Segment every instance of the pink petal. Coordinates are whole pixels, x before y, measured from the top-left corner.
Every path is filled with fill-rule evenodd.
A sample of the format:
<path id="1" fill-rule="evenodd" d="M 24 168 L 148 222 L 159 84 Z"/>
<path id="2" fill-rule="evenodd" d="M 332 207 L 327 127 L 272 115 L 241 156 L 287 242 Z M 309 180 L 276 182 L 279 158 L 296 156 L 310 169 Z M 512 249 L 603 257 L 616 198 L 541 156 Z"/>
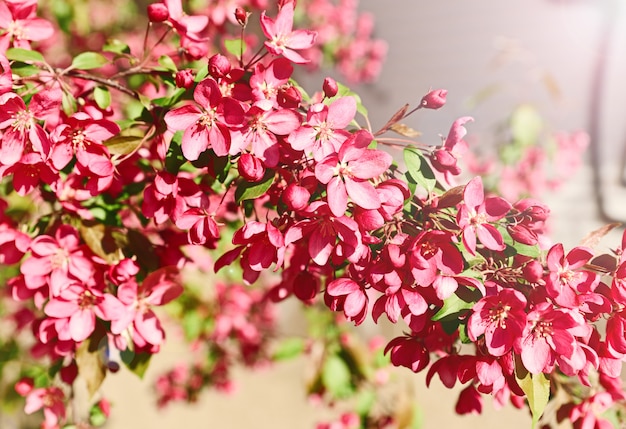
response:
<path id="1" fill-rule="evenodd" d="M 81 309 L 71 316 L 69 323 L 69 329 L 71 338 L 75 341 L 79 342 L 84 340 L 89 337 L 95 328 L 95 313 L 90 309 Z"/>
<path id="2" fill-rule="evenodd" d="M 484 193 L 482 180 L 480 176 L 477 176 L 469 182 L 466 186 L 464 192 L 464 200 L 466 205 L 471 208 L 476 208 L 484 202 Z"/>
<path id="3" fill-rule="evenodd" d="M 328 285 L 327 289 L 327 293 L 332 296 L 341 296 L 351 294 L 361 290 L 360 286 L 353 280 L 348 278 L 340 278 L 334 280 Z"/>
<path id="4" fill-rule="evenodd" d="M 357 110 L 357 104 L 355 98 L 351 96 L 346 96 L 337 99 L 328 106 L 328 112 L 326 121 L 331 125 L 333 129 L 343 129 L 347 127 L 355 117 Z"/>
<path id="5" fill-rule="evenodd" d="M 347 209 L 348 197 L 346 186 L 340 177 L 333 177 L 327 185 L 327 195 L 328 205 L 333 215 L 339 217 L 344 215 Z"/>
<path id="6" fill-rule="evenodd" d="M 347 193 L 353 201 L 356 204 L 362 208 L 367 209 L 378 209 L 380 206 L 379 196 L 374 187 L 370 182 L 364 181 L 356 181 L 346 177 L 345 182 L 345 188 Z M 345 210 L 341 213 L 344 214 Z"/>

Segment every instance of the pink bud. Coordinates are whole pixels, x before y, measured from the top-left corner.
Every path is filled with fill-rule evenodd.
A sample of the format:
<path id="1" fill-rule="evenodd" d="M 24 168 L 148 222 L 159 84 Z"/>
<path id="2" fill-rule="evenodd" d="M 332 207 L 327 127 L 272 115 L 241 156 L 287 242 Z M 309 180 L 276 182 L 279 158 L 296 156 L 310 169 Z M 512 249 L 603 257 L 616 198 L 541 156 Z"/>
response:
<path id="1" fill-rule="evenodd" d="M 443 89 L 439 89 L 437 90 L 432 90 L 422 98 L 421 102 L 421 106 L 428 109 L 438 109 L 442 107 L 446 102 L 447 90 Z"/>
<path id="2" fill-rule="evenodd" d="M 237 7 L 235 11 L 235 17 L 238 23 L 244 28 L 247 24 L 248 18 L 251 14 L 247 12 L 241 7 Z"/>
<path id="3" fill-rule="evenodd" d="M 26 396 L 32 390 L 34 386 L 34 382 L 32 378 L 23 378 L 17 382 L 16 383 L 14 387 L 17 393 L 22 396 Z"/>
<path id="4" fill-rule="evenodd" d="M 191 87 L 194 82 L 194 72 L 190 69 L 185 69 L 177 72 L 175 78 L 175 82 L 177 87 L 187 89 Z"/>
<path id="5" fill-rule="evenodd" d="M 110 412 L 111 406 L 110 402 L 107 399 L 103 398 L 97 404 L 100 409 L 105 416 L 108 417 L 110 416 Z"/>
<path id="6" fill-rule="evenodd" d="M 229 73 L 231 69 L 231 65 L 229 60 L 223 55 L 219 54 L 215 54 L 209 59 L 208 66 L 208 70 L 211 75 L 215 78 L 221 78 L 225 76 Z"/>
<path id="7" fill-rule="evenodd" d="M 525 215 L 530 217 L 532 222 L 539 222 L 547 220 L 550 214 L 550 209 L 544 204 L 536 200 L 529 198 L 518 201 L 518 202 L 514 204 L 514 207 Z"/>
<path id="8" fill-rule="evenodd" d="M 518 224 L 519 225 L 511 225 L 507 226 L 507 230 L 513 239 L 517 242 L 528 245 L 535 245 L 538 241 L 538 237 L 536 233 L 522 225 Z"/>
<path id="9" fill-rule="evenodd" d="M 298 108 L 302 100 L 302 96 L 299 90 L 293 86 L 285 86 L 278 90 L 277 97 L 277 101 L 280 106 L 284 108 L 291 109 Z"/>
<path id="10" fill-rule="evenodd" d="M 243 153 L 240 157 L 238 161 L 238 171 L 240 175 L 251 182 L 258 182 L 263 178 L 265 173 L 265 169 L 261 161 L 256 157 L 248 153 Z"/>
<path id="11" fill-rule="evenodd" d="M 162 22 L 166 21 L 169 17 L 169 12 L 165 4 L 161 3 L 155 3 L 148 5 L 147 10 L 148 17 L 151 22 Z"/>
<path id="12" fill-rule="evenodd" d="M 287 206 L 291 210 L 301 210 L 308 206 L 309 200 L 311 196 L 310 192 L 305 188 L 295 183 L 291 183 L 283 192 L 282 197 L 283 201 Z"/>
<path id="13" fill-rule="evenodd" d="M 523 267 L 522 271 L 524 279 L 531 283 L 540 283 L 542 279 L 543 275 L 543 271 L 544 271 L 542 266 L 539 262 L 535 260 L 531 260 Z"/>
<path id="14" fill-rule="evenodd" d="M 309 273 L 305 271 L 303 271 L 296 276 L 293 283 L 293 291 L 295 296 L 302 301 L 306 303 L 312 301 L 316 296 L 319 292 L 319 285 L 315 277 Z"/>
<path id="15" fill-rule="evenodd" d="M 337 94 L 338 90 L 338 86 L 337 82 L 333 79 L 327 76 L 324 80 L 323 85 L 323 89 L 325 96 L 329 98 L 333 97 Z"/>

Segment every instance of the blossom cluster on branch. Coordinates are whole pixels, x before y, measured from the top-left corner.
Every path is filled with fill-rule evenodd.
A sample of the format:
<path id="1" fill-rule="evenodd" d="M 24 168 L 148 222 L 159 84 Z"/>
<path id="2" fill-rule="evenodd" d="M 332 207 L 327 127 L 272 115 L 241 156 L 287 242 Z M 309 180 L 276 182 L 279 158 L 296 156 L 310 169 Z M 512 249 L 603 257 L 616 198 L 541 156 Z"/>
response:
<path id="1" fill-rule="evenodd" d="M 169 0 L 149 5 L 147 31 L 138 48 L 111 37 L 100 48 L 73 53 L 66 63 L 30 46 L 57 34 L 56 24 L 37 16 L 36 1 L 1 0 L 0 173 L 3 179 L 0 261 L 11 269 L 6 288 L 9 299 L 19 304 L 12 313 L 16 326 L 33 334 L 32 358 L 51 363 L 47 372 L 25 371 L 15 390 L 26 399 L 25 412 L 44 411 L 43 427 L 50 429 L 108 414 L 108 403 L 95 400 L 103 378 L 123 365 L 141 375 L 166 338 L 159 306 L 176 305 L 187 334 L 210 356 L 208 363 L 178 368 L 157 382 L 160 404 L 179 399 L 193 400 L 206 383 L 229 390 L 228 368 L 234 359 L 253 365 L 272 360 L 269 343 L 276 334 L 271 305 L 292 297 L 331 316 L 326 327 L 321 368 L 310 385 L 310 394 L 344 398 L 358 391 L 366 405 L 343 416 L 344 426 L 385 427 L 395 424 L 393 411 L 373 409 L 376 386 L 385 384 L 384 355 L 395 365 L 426 372 L 428 384 L 436 374 L 447 387 L 465 384 L 456 407 L 457 413 L 481 412 L 483 395 L 491 395 L 497 404 L 527 405 L 536 425 L 550 399 L 559 402 L 558 420 L 569 419 L 579 427 L 605 427 L 609 418 L 618 419 L 625 396 L 619 375 L 626 352 L 626 266 L 623 243 L 612 254 L 596 255 L 588 242 L 567 252 L 560 243 L 543 248 L 548 207 L 532 198 L 512 202 L 486 192 L 480 176 L 459 187 L 451 183 L 462 172 L 458 163 L 470 117 L 458 118 L 440 144 L 404 143 L 404 169 L 383 148 L 398 148 L 398 139 L 386 137 L 389 131 L 403 132 L 402 120 L 420 109 L 438 109 L 445 105 L 446 90 L 429 91 L 412 111 L 407 104 L 379 129 L 372 128 L 358 96 L 329 77 L 310 97 L 292 77 L 296 65 L 310 63 L 319 40 L 334 40 L 321 22 L 307 30 L 295 27 L 296 1 L 280 0 L 275 11 L 259 13 L 261 44 L 246 32 L 256 10 L 270 6 L 259 1 L 229 9 L 219 1 L 207 14 L 187 14 L 179 1 Z M 403 324 L 406 333 L 372 349 L 382 356 L 364 363 L 331 311 L 358 326 L 369 317 Z M 186 294 L 186 271 L 207 266 L 227 279 L 238 273 L 245 285 L 214 281 L 212 300 Z M 81 402 L 72 388 L 81 379 L 90 397 Z M 226 39 L 221 32 L 228 19 L 240 36 Z M 310 1 L 306 10 L 329 7 L 329 3 Z M 258 282 L 274 282 L 262 293 L 251 285 Z M 82 410 L 77 404 L 91 401 L 97 409 Z M 315 354 L 313 343 L 296 346 Z M 352 1 L 331 7 L 354 9 Z M 273 270 L 280 280 L 264 275 Z"/>

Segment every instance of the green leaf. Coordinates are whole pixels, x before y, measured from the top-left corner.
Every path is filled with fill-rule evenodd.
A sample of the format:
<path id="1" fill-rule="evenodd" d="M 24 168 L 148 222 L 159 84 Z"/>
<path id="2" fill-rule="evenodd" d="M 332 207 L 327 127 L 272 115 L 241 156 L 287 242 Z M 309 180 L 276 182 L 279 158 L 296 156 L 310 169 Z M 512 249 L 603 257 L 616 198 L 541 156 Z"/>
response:
<path id="1" fill-rule="evenodd" d="M 120 353 L 122 361 L 130 371 L 137 375 L 139 378 L 143 378 L 147 369 L 149 365 L 152 354 L 142 352 L 138 353 L 134 353 L 132 350 L 126 349 Z"/>
<path id="2" fill-rule="evenodd" d="M 89 395 L 90 400 L 99 389 L 106 376 L 107 369 L 103 357 L 105 349 L 107 345 L 106 337 L 97 334 L 92 336 L 78 346 L 75 358 L 79 373 L 86 382 Z"/>
<path id="3" fill-rule="evenodd" d="M 474 304 L 473 302 L 467 302 L 458 297 L 456 294 L 452 294 L 449 298 L 445 299 L 442 307 L 432 318 L 433 321 L 437 321 L 441 320 L 445 318 L 457 318 L 459 314 L 464 312 L 472 308 Z"/>
<path id="4" fill-rule="evenodd" d="M 41 70 L 39 67 L 22 63 L 16 63 L 11 66 L 11 71 L 12 73 L 21 77 L 25 77 L 32 76 L 39 73 Z"/>
<path id="5" fill-rule="evenodd" d="M 237 187 L 235 194 L 237 204 L 241 203 L 242 201 L 255 199 L 265 194 L 274 182 L 275 175 L 273 171 L 268 170 L 263 179 L 259 182 L 252 182 L 242 181 Z"/>
<path id="6" fill-rule="evenodd" d="M 374 406 L 376 399 L 376 392 L 372 389 L 364 389 L 358 394 L 356 403 L 355 410 L 359 415 L 363 416 L 367 416 L 371 415 L 372 407 Z"/>
<path id="7" fill-rule="evenodd" d="M 102 426 L 107 422 L 107 417 L 99 406 L 96 404 L 91 407 L 90 412 L 89 421 L 92 426 L 97 427 Z"/>
<path id="8" fill-rule="evenodd" d="M 96 221 L 90 220 L 82 220 L 79 226 L 79 231 L 81 236 L 91 251 L 109 263 L 114 264 L 120 261 L 124 256 L 122 249 L 127 243 L 127 237 L 118 229 L 106 226 Z"/>
<path id="9" fill-rule="evenodd" d="M 170 107 L 177 103 L 183 96 L 186 92 L 186 89 L 182 88 L 178 88 L 173 94 L 167 97 L 161 97 L 153 100 L 154 104 L 161 107 Z"/>
<path id="10" fill-rule="evenodd" d="M 73 96 L 69 94 L 64 91 L 62 94 L 62 107 L 64 112 L 69 116 L 76 112 L 77 108 L 76 100 Z"/>
<path id="11" fill-rule="evenodd" d="M 45 62 L 44 58 L 42 54 L 36 51 L 18 48 L 11 48 L 6 51 L 6 55 L 7 59 L 14 61 L 27 62 L 38 62 L 42 63 Z"/>
<path id="12" fill-rule="evenodd" d="M 542 118 L 534 108 L 528 104 L 523 104 L 516 108 L 511 117 L 510 123 L 513 140 L 523 146 L 527 146 L 534 145 L 537 141 L 543 126 Z"/>
<path id="13" fill-rule="evenodd" d="M 224 40 L 224 45 L 227 51 L 234 56 L 238 58 L 241 55 L 242 51 L 241 52 L 242 46 L 242 42 L 241 38 L 236 39 Z M 244 53 L 245 51 L 245 44 L 244 46 Z"/>
<path id="14" fill-rule="evenodd" d="M 104 144 L 108 149 L 111 155 L 118 155 L 122 156 L 127 155 L 134 152 L 141 145 L 143 141 L 143 137 L 137 136 L 117 135 L 104 142 Z"/>
<path id="15" fill-rule="evenodd" d="M 169 71 L 175 72 L 179 71 L 178 70 L 175 63 L 174 62 L 170 57 L 166 55 L 163 55 L 159 57 L 158 62 L 162 67 Z"/>
<path id="16" fill-rule="evenodd" d="M 71 67 L 75 69 L 86 70 L 98 68 L 103 66 L 108 63 L 108 59 L 102 55 L 98 53 L 94 52 L 83 52 L 75 57 L 72 62 Z"/>
<path id="17" fill-rule="evenodd" d="M 293 337 L 295 338 L 287 338 L 281 341 L 275 349 L 272 355 L 272 360 L 285 360 L 297 357 L 305 350 L 305 343 L 303 339 Z"/>
<path id="18" fill-rule="evenodd" d="M 524 367 L 520 368 L 516 368 L 515 376 L 518 383 L 526 395 L 528 403 L 532 416 L 532 428 L 535 428 L 549 401 L 550 391 L 550 380 L 544 373 L 535 374 L 531 374 Z M 520 372 L 525 374 L 521 376 Z"/>
<path id="19" fill-rule="evenodd" d="M 129 46 L 125 43 L 117 39 L 112 39 L 107 42 L 103 47 L 103 51 L 108 52 L 114 53 L 119 55 L 130 54 L 131 52 Z"/>
<path id="20" fill-rule="evenodd" d="M 184 314 L 182 318 L 182 325 L 185 337 L 188 341 L 193 341 L 191 340 L 197 339 L 202 331 L 204 318 L 196 311 L 191 311 L 187 310 Z"/>
<path id="21" fill-rule="evenodd" d="M 106 109 L 110 106 L 111 100 L 111 96 L 108 88 L 101 86 L 96 86 L 93 93 L 94 99 L 97 105 L 102 109 Z"/>
<path id="22" fill-rule="evenodd" d="M 336 398 L 343 398 L 349 396 L 352 391 L 351 378 L 350 370 L 346 362 L 336 355 L 329 355 L 325 361 L 322 370 L 321 377 L 323 385 L 332 396 Z"/>
<path id="23" fill-rule="evenodd" d="M 423 188 L 430 194 L 434 189 L 437 182 L 434 174 L 430 166 L 422 154 L 416 148 L 408 147 L 403 150 L 404 159 L 407 170 L 406 176 L 408 181 L 419 185 Z"/>

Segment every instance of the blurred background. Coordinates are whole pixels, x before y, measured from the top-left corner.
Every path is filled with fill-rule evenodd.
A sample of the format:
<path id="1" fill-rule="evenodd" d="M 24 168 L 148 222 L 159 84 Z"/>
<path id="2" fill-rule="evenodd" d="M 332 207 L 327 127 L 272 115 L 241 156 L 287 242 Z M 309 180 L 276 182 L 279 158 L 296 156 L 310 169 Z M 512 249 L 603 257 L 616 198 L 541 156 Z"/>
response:
<path id="1" fill-rule="evenodd" d="M 430 89 L 443 88 L 449 90 L 447 106 L 438 111 L 420 111 L 406 120 L 406 124 L 422 133 L 420 140 L 429 144 L 438 144 L 456 118 L 469 115 L 476 120 L 468 126 L 468 142 L 478 152 L 488 156 L 498 144 L 502 126 L 519 105 L 529 105 L 537 113 L 546 132 L 585 130 L 592 133 L 591 143 L 584 157 L 585 163 L 557 192 L 545 192 L 544 199 L 553 210 L 552 236 L 569 247 L 576 245 L 588 232 L 610 221 L 626 219 L 626 196 L 620 180 L 626 133 L 622 101 L 626 95 L 623 77 L 626 73 L 626 31 L 622 1 L 602 0 L 510 0 L 443 0 L 427 2 L 360 0 L 361 10 L 370 12 L 375 18 L 376 36 L 388 41 L 388 56 L 377 83 L 353 87 L 362 97 L 374 127 L 382 125 L 391 114 L 406 103 L 416 104 Z M 311 428 L 325 416 L 305 398 L 305 382 L 308 363 L 303 359 L 298 359 L 258 372 L 240 372 L 236 374 L 237 389 L 229 395 L 206 392 L 195 406 L 175 404 L 162 411 L 155 411 L 152 387 L 155 377 L 175 362 L 188 359 L 188 352 L 171 334 L 167 346 L 154 360 L 143 381 L 123 369 L 115 376 L 106 378 L 104 394 L 113 399 L 114 410 L 107 428 L 248 428 L 265 429 Z M 511 408 L 495 411 L 490 401 L 486 401 L 483 416 L 457 416 L 454 411 L 458 390 L 452 394 L 435 378 L 430 390 L 424 387 L 424 376 L 400 370 L 399 375 L 413 393 L 398 399 L 420 403 L 422 428 L 530 428 L 530 419 L 526 412 Z M 320 89 L 324 73 L 304 77 L 306 89 Z M 297 308 L 286 305 L 281 316 L 287 325 L 296 323 Z M 598 245 L 605 248 L 618 245 L 618 231 Z M 390 334 L 388 326 L 364 327 L 370 333 Z"/>

